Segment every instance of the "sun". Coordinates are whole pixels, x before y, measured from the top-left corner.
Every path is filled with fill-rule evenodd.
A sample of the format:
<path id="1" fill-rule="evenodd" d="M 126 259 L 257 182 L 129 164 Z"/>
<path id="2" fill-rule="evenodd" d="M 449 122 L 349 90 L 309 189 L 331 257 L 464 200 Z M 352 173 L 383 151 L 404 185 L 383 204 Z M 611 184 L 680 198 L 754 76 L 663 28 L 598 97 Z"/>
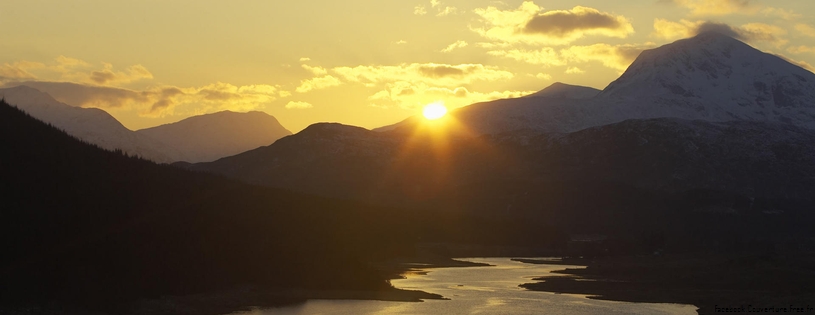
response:
<path id="1" fill-rule="evenodd" d="M 431 120 L 435 120 L 439 119 L 443 117 L 447 114 L 447 109 L 442 102 L 435 102 L 427 105 L 423 108 L 423 115 L 426 119 Z"/>

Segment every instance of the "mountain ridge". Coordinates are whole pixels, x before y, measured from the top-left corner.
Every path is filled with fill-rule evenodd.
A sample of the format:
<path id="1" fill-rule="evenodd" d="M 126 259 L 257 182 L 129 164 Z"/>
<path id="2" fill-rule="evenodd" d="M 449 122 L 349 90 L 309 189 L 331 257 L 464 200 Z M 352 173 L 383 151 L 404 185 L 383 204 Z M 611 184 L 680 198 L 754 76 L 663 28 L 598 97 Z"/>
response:
<path id="1" fill-rule="evenodd" d="M 270 144 L 276 140 L 292 133 L 281 125 L 276 118 L 263 112 L 256 111 L 245 113 L 226 111 L 189 117 L 178 122 L 132 131 L 123 125 L 110 114 L 101 109 L 75 107 L 58 101 L 46 93 L 25 85 L 0 89 L 0 97 L 37 118 L 55 126 L 82 140 L 99 146 L 108 150 L 120 150 L 131 155 L 140 156 L 159 163 L 167 163 L 183 161 L 192 162 L 201 162 L 214 160 Z"/>
<path id="2" fill-rule="evenodd" d="M 173 147 L 179 151 L 176 161 L 194 162 L 205 162 L 210 161 L 244 152 L 259 147 L 268 145 L 285 136 L 291 135 L 290 131 L 284 128 L 275 117 L 264 112 L 256 111 L 241 113 L 230 111 L 223 111 L 213 113 L 189 117 L 177 122 L 138 130 L 134 132 L 149 136 Z"/>
<path id="3" fill-rule="evenodd" d="M 571 97 L 567 94 L 548 93 L 547 90 L 565 86 L 557 83 L 529 96 L 478 103 L 454 110 L 450 114 L 477 134 L 498 134 L 511 131 L 532 130 L 539 132 L 570 132 L 632 119 L 666 118 L 701 119 L 713 122 L 743 120 L 787 123 L 815 130 L 815 74 L 775 55 L 762 52 L 734 38 L 715 32 L 705 32 L 698 35 L 645 51 L 638 56 L 622 75 L 593 97 Z M 570 86 L 572 90 L 580 88 L 591 91 L 589 87 Z M 412 116 L 404 121 L 420 120 Z M 533 97 L 542 94 L 552 97 Z"/>
<path id="4" fill-rule="evenodd" d="M 174 150 L 150 137 L 133 133 L 107 112 L 100 109 L 74 107 L 56 100 L 48 94 L 27 86 L 22 85 L 16 87 L 0 89 L 0 96 L 7 102 L 31 115 L 37 119 L 53 125 L 82 140 L 99 146 L 108 150 L 121 150 L 132 155 L 137 155 L 158 162 L 171 162 L 175 154 Z"/>

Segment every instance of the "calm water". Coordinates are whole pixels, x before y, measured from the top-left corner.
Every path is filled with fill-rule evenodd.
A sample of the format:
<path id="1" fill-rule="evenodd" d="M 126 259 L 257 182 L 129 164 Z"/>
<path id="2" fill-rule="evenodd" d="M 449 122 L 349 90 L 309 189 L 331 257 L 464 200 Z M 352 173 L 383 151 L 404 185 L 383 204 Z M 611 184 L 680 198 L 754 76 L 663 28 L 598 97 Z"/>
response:
<path id="1" fill-rule="evenodd" d="M 409 275 L 407 279 L 393 280 L 393 285 L 399 288 L 419 290 L 439 294 L 452 300 L 429 300 L 420 303 L 355 300 L 311 300 L 302 305 L 291 307 L 265 309 L 236 313 L 232 315 L 346 314 L 352 315 L 365 314 L 695 314 L 696 307 L 691 305 L 639 303 L 618 302 L 594 300 L 581 296 L 528 291 L 518 287 L 519 284 L 533 282 L 531 278 L 546 275 L 551 271 L 566 268 L 558 265 L 536 265 L 514 262 L 507 258 L 474 258 L 463 260 L 488 263 L 496 266 L 490 267 L 446 268 L 430 269 L 428 275 Z"/>

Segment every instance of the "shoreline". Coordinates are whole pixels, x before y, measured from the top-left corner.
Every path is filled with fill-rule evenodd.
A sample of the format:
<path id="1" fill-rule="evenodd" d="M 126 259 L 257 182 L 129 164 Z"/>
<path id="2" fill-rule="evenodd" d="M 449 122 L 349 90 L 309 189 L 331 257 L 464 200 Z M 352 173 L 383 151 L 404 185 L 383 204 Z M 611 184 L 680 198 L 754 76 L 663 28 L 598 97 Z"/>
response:
<path id="1" fill-rule="evenodd" d="M 310 300 L 371 300 L 397 302 L 419 303 L 425 300 L 450 300 L 440 295 L 417 290 L 411 290 L 399 289 L 392 286 L 390 288 L 375 290 L 328 290 L 306 289 L 272 288 L 254 288 L 250 287 L 219 292 L 184 296 L 166 296 L 161 298 L 141 301 L 137 306 L 125 314 L 167 315 L 171 314 L 220 315 L 263 309 L 295 306 L 303 304 Z M 441 257 L 424 257 L 412 259 L 396 260 L 374 263 L 375 267 L 386 275 L 383 280 L 403 279 L 403 274 L 412 272 L 427 274 L 426 269 L 464 267 L 491 266 L 488 264 L 476 263 Z"/>
<path id="2" fill-rule="evenodd" d="M 696 305 L 698 314 L 712 314 L 725 308 L 743 308 L 747 314 L 750 307 L 761 308 L 781 308 L 800 307 L 805 308 L 815 306 L 815 288 L 810 288 L 815 278 L 812 272 L 798 270 L 795 264 L 810 260 L 796 258 L 791 260 L 786 256 L 769 257 L 765 255 L 747 254 L 719 254 L 698 253 L 670 256 L 638 256 L 610 257 L 588 260 L 585 269 L 570 268 L 554 271 L 557 275 L 550 275 L 533 278 L 536 282 L 521 284 L 526 290 L 582 295 L 592 299 L 640 303 L 663 303 Z M 544 260 L 513 260 L 528 263 L 550 264 Z"/>

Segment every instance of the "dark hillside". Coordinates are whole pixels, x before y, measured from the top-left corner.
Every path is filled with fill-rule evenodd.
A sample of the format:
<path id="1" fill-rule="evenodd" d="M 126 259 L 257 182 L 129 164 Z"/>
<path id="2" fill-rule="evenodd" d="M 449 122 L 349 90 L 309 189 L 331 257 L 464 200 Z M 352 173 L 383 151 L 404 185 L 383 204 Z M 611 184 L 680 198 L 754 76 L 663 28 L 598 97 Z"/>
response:
<path id="1" fill-rule="evenodd" d="M 359 261 L 396 252 L 413 236 L 406 230 L 409 219 L 388 210 L 355 203 L 313 197 L 244 184 L 212 175 L 194 173 L 101 149 L 81 142 L 0 101 L 0 189 L 3 193 L 0 228 L 0 305 L 39 303 L 52 300 L 97 306 L 107 303 L 114 306 L 137 297 L 153 297 L 166 294 L 183 294 L 222 289 L 247 284 L 287 287 L 380 289 L 389 287 L 384 278 Z"/>

